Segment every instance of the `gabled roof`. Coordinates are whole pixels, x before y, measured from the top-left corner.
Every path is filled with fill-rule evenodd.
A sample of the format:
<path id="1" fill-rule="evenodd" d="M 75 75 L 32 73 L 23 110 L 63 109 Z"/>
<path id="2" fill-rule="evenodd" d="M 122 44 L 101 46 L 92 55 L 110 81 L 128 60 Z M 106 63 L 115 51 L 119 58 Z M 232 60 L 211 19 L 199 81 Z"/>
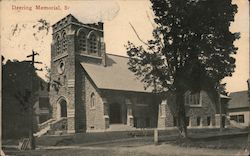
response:
<path id="1" fill-rule="evenodd" d="M 114 55 L 112 54 L 107 54 L 107 64 L 105 68 L 103 65 L 101 65 L 82 62 L 81 64 L 84 69 L 99 89 L 105 89 L 120 90 L 125 91 L 144 92 L 152 92 L 152 91 L 151 87 L 146 90 L 145 91 L 143 83 L 138 79 L 136 77 L 128 68 L 128 57 Z"/>
<path id="2" fill-rule="evenodd" d="M 231 101 L 230 99 L 228 107 L 229 109 L 236 108 L 242 108 L 249 107 L 249 102 L 248 91 L 240 91 L 238 92 L 234 92 L 230 93 Z"/>

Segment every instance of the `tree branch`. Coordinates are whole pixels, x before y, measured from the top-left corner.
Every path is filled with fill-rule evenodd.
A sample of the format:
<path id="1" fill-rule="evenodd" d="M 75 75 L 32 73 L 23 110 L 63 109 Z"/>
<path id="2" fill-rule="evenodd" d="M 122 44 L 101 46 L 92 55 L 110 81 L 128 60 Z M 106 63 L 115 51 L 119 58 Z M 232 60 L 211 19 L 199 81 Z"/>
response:
<path id="1" fill-rule="evenodd" d="M 136 35 L 139 40 L 146 45 L 149 46 L 147 43 L 142 40 L 133 26 L 130 22 L 129 23 Z"/>

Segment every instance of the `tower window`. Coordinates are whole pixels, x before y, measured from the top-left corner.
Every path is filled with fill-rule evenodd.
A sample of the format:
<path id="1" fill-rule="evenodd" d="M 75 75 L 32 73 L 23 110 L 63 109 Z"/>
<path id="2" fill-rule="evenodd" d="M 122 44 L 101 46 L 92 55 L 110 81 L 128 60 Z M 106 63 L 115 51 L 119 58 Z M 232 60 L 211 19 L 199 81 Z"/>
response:
<path id="1" fill-rule="evenodd" d="M 67 50 L 67 43 L 66 34 L 67 33 L 63 32 L 62 39 L 62 52 L 66 52 Z"/>
<path id="2" fill-rule="evenodd" d="M 58 55 L 60 52 L 61 47 L 60 44 L 60 37 L 58 35 L 56 38 L 56 51 Z"/>
<path id="3" fill-rule="evenodd" d="M 84 32 L 81 32 L 79 36 L 79 50 L 82 51 L 86 51 L 86 36 Z"/>
<path id="4" fill-rule="evenodd" d="M 96 36 L 92 34 L 89 39 L 89 46 L 90 50 L 89 48 L 90 52 L 91 53 L 97 53 L 98 45 Z"/>

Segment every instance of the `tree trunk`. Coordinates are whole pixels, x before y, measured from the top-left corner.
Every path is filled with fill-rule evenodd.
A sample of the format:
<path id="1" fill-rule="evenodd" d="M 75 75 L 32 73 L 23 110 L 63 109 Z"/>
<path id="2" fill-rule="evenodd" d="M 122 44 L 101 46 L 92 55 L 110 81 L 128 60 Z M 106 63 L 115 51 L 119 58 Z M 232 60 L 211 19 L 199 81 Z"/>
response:
<path id="1" fill-rule="evenodd" d="M 177 112 L 178 128 L 180 135 L 181 138 L 186 139 L 188 137 L 187 134 L 186 115 L 184 101 L 184 91 L 181 89 L 177 89 L 176 92 L 176 96 Z"/>

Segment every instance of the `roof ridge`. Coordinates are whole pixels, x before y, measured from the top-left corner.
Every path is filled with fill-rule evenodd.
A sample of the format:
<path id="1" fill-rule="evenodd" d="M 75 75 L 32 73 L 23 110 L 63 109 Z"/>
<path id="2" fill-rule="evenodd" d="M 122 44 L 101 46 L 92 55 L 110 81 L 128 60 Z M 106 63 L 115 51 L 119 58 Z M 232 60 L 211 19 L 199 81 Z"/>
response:
<path id="1" fill-rule="evenodd" d="M 241 91 L 231 92 L 230 94 L 234 93 L 247 92 L 249 91 L 247 90 L 243 90 Z"/>

